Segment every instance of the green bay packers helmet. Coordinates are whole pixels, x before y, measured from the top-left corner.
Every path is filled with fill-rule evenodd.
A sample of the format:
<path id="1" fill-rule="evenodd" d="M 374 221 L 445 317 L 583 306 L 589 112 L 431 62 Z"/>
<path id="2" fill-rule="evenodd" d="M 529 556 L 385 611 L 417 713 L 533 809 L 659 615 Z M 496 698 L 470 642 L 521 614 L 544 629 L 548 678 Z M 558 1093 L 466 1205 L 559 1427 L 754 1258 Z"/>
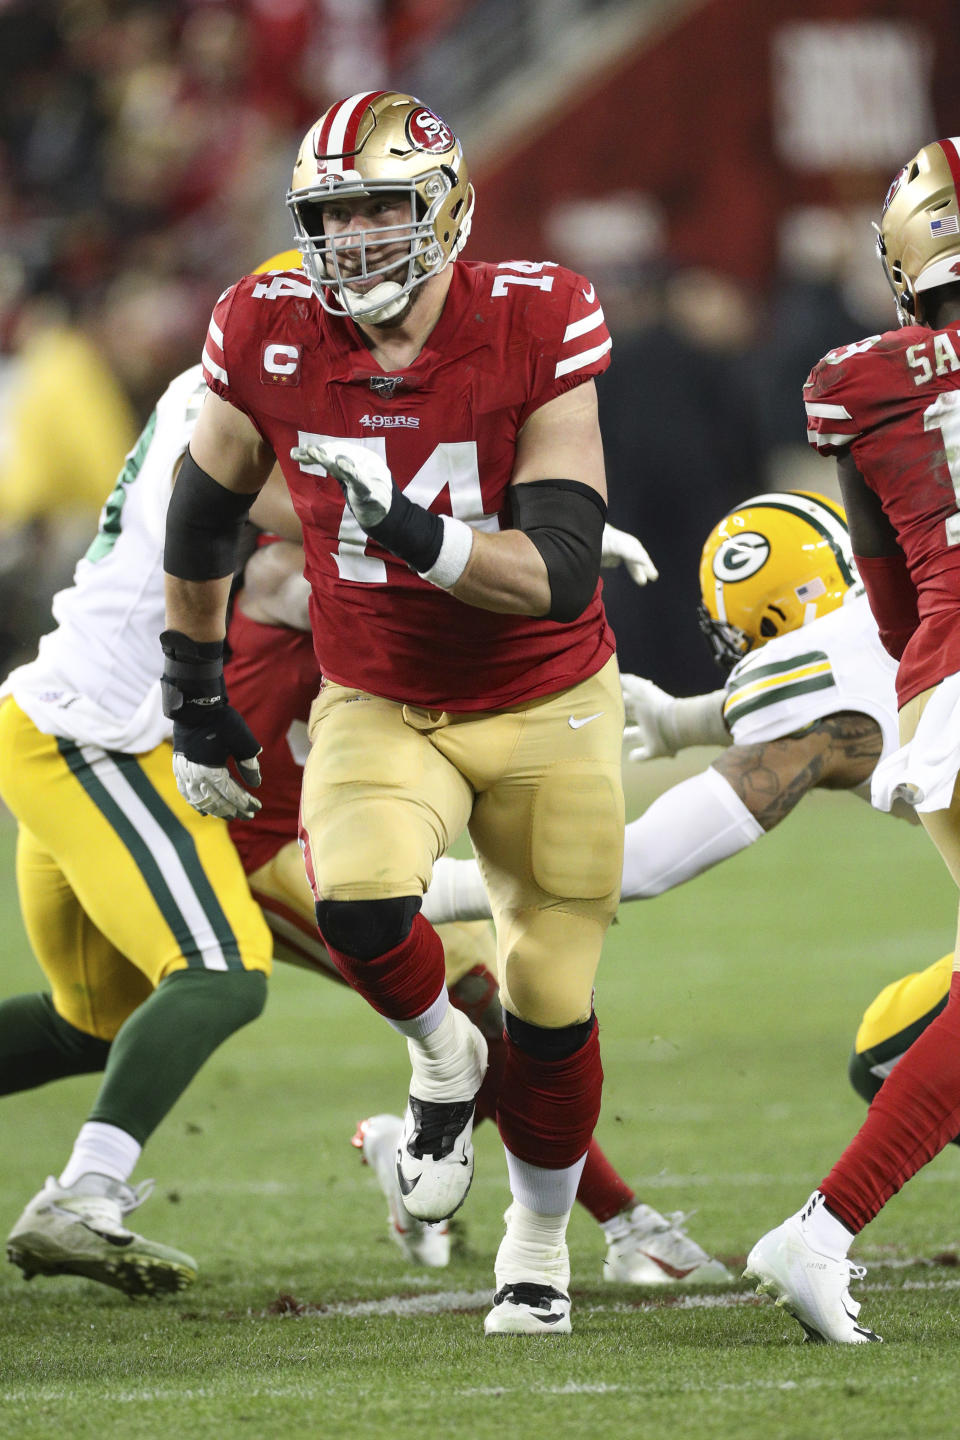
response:
<path id="1" fill-rule="evenodd" d="M 288 249 L 274 255 L 257 266 L 251 273 L 258 274 L 302 269 L 302 259 L 299 249 Z"/>
<path id="2" fill-rule="evenodd" d="M 380 324 L 405 310 L 411 291 L 439 272 L 462 250 L 470 231 L 474 196 L 460 142 L 445 122 L 413 96 L 389 91 L 361 92 L 332 105 L 309 130 L 301 145 L 286 202 L 293 215 L 296 241 L 303 257 L 303 267 L 320 302 L 328 312 Z M 372 226 L 328 240 L 324 233 L 322 204 L 332 200 L 399 194 L 410 199 L 411 221 L 402 225 Z M 342 274 L 338 258 L 346 249 L 359 256 L 359 273 Z M 382 259 L 385 245 L 394 252 L 399 243 L 404 249 L 400 258 Z"/>
<path id="3" fill-rule="evenodd" d="M 727 514 L 711 532 L 703 547 L 699 574 L 701 597 L 697 618 L 719 664 L 725 669 L 778 635 L 787 633 L 839 607 L 859 584 L 844 512 L 837 502 L 813 492 L 793 491 L 754 496 Z"/>
<path id="4" fill-rule="evenodd" d="M 960 137 L 941 139 L 922 148 L 900 171 L 888 189 L 877 231 L 877 250 L 893 293 L 900 325 L 917 324 L 920 306 L 918 298 L 924 291 L 960 280 Z"/>

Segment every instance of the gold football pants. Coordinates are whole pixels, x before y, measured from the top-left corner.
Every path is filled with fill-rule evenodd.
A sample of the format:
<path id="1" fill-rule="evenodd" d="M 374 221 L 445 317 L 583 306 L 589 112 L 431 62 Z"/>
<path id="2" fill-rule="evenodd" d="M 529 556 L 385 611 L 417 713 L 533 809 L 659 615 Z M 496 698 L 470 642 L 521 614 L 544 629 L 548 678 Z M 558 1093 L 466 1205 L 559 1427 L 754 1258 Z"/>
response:
<path id="1" fill-rule="evenodd" d="M 530 1023 L 557 1028 L 585 1019 L 591 1012 L 593 983 L 604 935 L 617 907 L 622 867 L 624 811 L 621 778 L 623 708 L 616 662 L 612 658 L 600 672 L 572 688 L 514 709 L 474 714 L 449 714 L 401 704 L 327 682 L 312 707 L 301 811 L 308 866 L 319 897 L 336 900 L 376 899 L 424 893 L 436 860 L 467 827 L 489 895 L 497 933 L 499 983 L 504 1006 Z"/>

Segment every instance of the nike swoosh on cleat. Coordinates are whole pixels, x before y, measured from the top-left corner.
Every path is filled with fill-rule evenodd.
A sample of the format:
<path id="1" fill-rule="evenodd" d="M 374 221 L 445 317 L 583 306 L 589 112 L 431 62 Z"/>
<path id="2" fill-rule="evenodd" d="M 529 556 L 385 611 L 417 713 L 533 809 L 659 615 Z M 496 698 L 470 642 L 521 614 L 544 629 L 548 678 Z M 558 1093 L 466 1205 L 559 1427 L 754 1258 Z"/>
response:
<path id="1" fill-rule="evenodd" d="M 668 1275 L 676 1279 L 682 1279 L 692 1273 L 696 1266 L 692 1266 L 685 1269 L 677 1268 L 672 1266 L 658 1257 L 647 1252 L 641 1251 L 641 1253 L 654 1264 Z"/>
<path id="2" fill-rule="evenodd" d="M 547 1315 L 542 1315 L 536 1314 L 535 1317 L 543 1323 L 548 1325 L 557 1323 L 561 1318 L 561 1316 L 553 1314 Z M 535 1314 L 535 1312 L 530 1313 Z"/>
<path id="3" fill-rule="evenodd" d="M 410 1194 L 417 1186 L 421 1177 L 419 1174 L 411 1180 L 407 1179 L 399 1167 L 397 1167 L 397 1179 L 402 1194 L 406 1196 Z"/>
<path id="4" fill-rule="evenodd" d="M 601 717 L 604 712 L 597 712 L 589 716 L 580 718 L 573 716 L 569 716 L 568 723 L 570 727 L 575 730 L 581 728 L 596 719 Z"/>
<path id="5" fill-rule="evenodd" d="M 88 1224 L 86 1228 L 109 1244 L 119 1248 L 126 1248 L 133 1242 L 134 1238 L 132 1234 L 126 1237 L 119 1236 L 102 1231 L 93 1226 Z"/>

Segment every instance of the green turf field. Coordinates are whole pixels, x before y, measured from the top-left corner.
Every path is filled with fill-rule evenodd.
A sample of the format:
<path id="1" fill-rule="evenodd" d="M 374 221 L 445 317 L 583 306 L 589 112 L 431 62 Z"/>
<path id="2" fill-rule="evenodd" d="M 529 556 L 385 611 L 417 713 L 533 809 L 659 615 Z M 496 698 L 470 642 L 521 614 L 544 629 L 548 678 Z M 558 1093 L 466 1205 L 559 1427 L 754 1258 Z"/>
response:
<path id="1" fill-rule="evenodd" d="M 629 1289 L 602 1283 L 603 1236 L 581 1210 L 570 1223 L 575 1329 L 572 1338 L 484 1340 L 481 1328 L 507 1194 L 502 1150 L 490 1126 L 477 1133 L 477 1180 L 459 1223 L 460 1249 L 447 1272 L 412 1271 L 389 1241 L 380 1191 L 347 1142 L 361 1115 L 403 1106 L 407 1072 L 403 1045 L 348 991 L 286 969 L 275 977 L 266 1016 L 218 1053 L 151 1143 L 135 1178 L 157 1177 L 156 1194 L 135 1220 L 150 1235 L 193 1252 L 202 1267 L 197 1286 L 180 1299 L 138 1304 L 83 1280 L 23 1278 L 0 1260 L 0 1436 L 31 1437 L 271 1437 L 278 1436 L 505 1437 L 834 1437 L 852 1440 L 953 1434 L 960 1283 L 960 1152 L 952 1146 L 890 1203 L 853 1252 L 870 1270 L 856 1292 L 886 1344 L 852 1349 L 805 1346 L 799 1328 L 739 1283 L 719 1295 Z M 762 844 L 690 885 L 648 904 L 625 907 L 609 940 L 597 992 L 607 1082 L 599 1138 L 641 1195 L 663 1210 L 695 1210 L 690 1232 L 737 1268 L 755 1238 L 802 1203 L 861 1119 L 862 1106 L 845 1081 L 846 1055 L 863 1006 L 883 983 L 932 961 L 953 943 L 955 893 L 926 837 L 846 797 L 816 796 Z M 5 1100 L 0 1134 L 0 1236 L 49 1172 L 61 1169 L 96 1083 L 83 1078 Z M 7 942 L 2 994 L 38 985 L 13 899 L 10 825 L 0 823 L 0 896 Z"/>

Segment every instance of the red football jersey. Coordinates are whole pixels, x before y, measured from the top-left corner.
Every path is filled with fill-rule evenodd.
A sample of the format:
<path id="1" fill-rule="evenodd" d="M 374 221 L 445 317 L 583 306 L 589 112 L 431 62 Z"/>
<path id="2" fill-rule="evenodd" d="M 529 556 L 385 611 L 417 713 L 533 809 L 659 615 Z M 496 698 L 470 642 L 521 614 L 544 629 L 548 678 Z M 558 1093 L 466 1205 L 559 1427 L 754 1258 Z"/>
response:
<path id="1" fill-rule="evenodd" d="M 310 707 L 320 687 L 320 675 L 309 632 L 255 622 L 235 606 L 228 633 L 231 656 L 224 669 L 229 701 L 242 715 L 263 747 L 260 761 L 264 784 L 258 795 L 263 807 L 253 821 L 231 821 L 230 831 L 247 875 L 261 867 L 284 845 L 297 838 L 300 795 L 304 763 L 308 747 L 307 724 Z"/>
<path id="2" fill-rule="evenodd" d="M 813 368 L 804 390 L 811 446 L 832 455 L 849 446 L 859 472 L 876 494 L 897 534 L 917 596 L 920 623 L 908 642 L 900 662 L 896 686 L 900 705 L 960 669 L 960 327 L 947 327 L 939 331 L 913 326 L 877 335 L 831 352 Z"/>
<path id="3" fill-rule="evenodd" d="M 215 308 L 204 353 L 204 375 L 211 390 L 249 415 L 278 458 L 302 523 L 317 660 L 330 680 L 433 709 L 472 711 L 513 706 L 577 683 L 600 669 L 614 650 L 598 588 L 584 613 L 571 624 L 488 611 L 463 604 L 424 580 L 360 531 L 338 486 L 319 466 L 303 468 L 290 459 L 291 447 L 333 438 L 361 442 L 382 455 L 406 496 L 437 513 L 451 514 L 480 530 L 495 531 L 509 524 L 509 486 L 519 431 L 531 413 L 551 399 L 607 368 L 611 341 L 592 284 L 553 263 L 474 264 L 457 260 L 443 312 L 420 355 L 401 373 L 380 370 L 352 321 L 326 315 L 301 272 L 247 276 L 223 295 Z"/>

